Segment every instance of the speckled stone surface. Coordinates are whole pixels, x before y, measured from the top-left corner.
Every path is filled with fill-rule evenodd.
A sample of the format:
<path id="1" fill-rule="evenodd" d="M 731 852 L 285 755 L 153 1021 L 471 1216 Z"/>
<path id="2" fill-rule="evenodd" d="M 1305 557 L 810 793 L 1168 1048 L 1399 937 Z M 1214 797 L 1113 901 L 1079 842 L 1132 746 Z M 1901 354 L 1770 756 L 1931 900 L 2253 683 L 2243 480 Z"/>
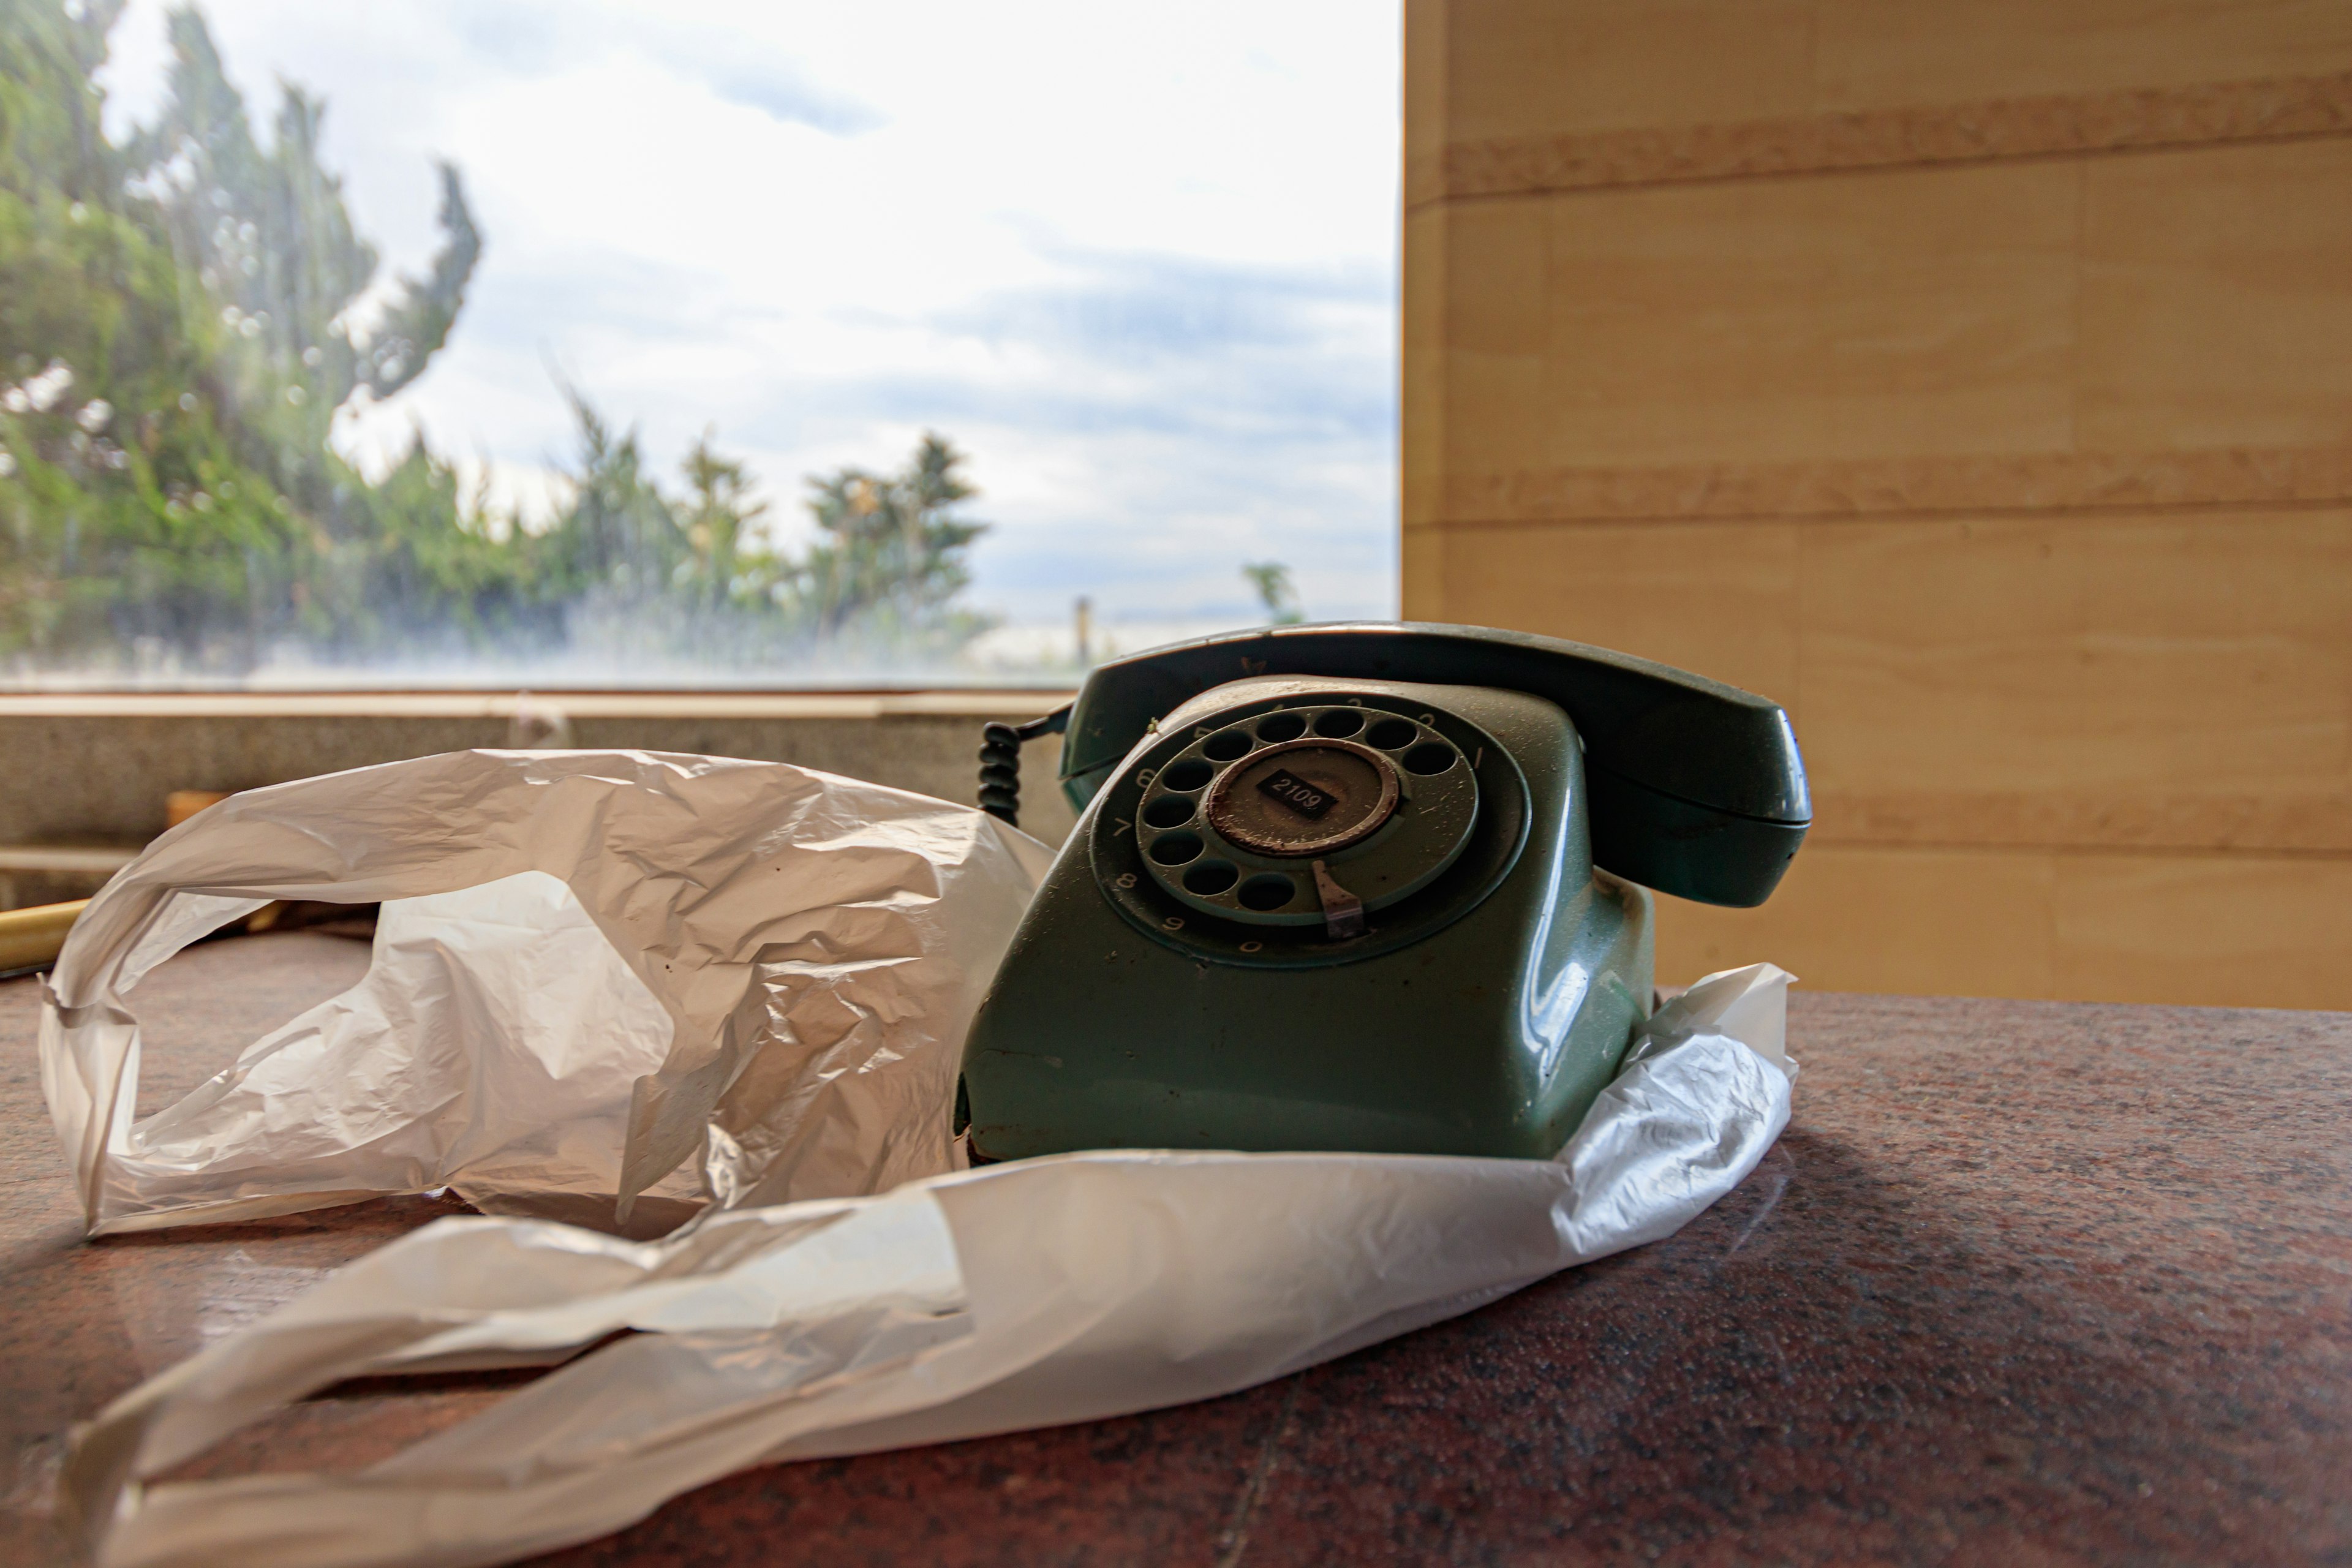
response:
<path id="1" fill-rule="evenodd" d="M 1790 1043 L 1804 1063 L 1793 1127 L 1743 1188 L 1669 1241 L 1556 1278 L 1466 1317 L 1234 1397 L 1142 1416 L 903 1453 L 755 1470 L 701 1489 L 620 1535 L 543 1560 L 570 1565 L 1276 1563 L 2352 1563 L 2352 1016 L 1796 994 Z M 0 984 L 0 1355 L 2 1562 L 67 1562 L 46 1518 L 62 1431 L 113 1394 L 393 1234 L 449 1209 L 420 1200 L 83 1246 L 38 1094 L 31 984 Z M 198 948 L 154 973 L 139 998 L 154 1038 L 142 1102 L 151 1107 L 220 1064 L 242 1039 L 357 976 L 362 947 L 296 932 Z M 361 1463 L 499 1397 L 512 1378 L 352 1385 L 220 1447 L 200 1472 Z"/>

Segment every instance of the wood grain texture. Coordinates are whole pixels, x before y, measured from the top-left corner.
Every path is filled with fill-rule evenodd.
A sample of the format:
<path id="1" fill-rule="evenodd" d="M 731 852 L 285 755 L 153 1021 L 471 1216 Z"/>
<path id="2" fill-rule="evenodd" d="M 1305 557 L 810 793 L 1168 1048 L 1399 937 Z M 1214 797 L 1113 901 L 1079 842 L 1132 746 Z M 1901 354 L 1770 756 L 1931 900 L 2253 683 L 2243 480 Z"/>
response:
<path id="1" fill-rule="evenodd" d="M 1828 461 L 2063 449 L 2070 442 L 2080 182 L 2065 168 L 2021 165 L 1934 171 L 1930 174 L 1623 191 L 1595 198 L 1481 205 L 1450 216 L 1449 294 L 1455 311 L 1480 323 L 1475 353 L 1448 339 L 1448 463 L 1458 475 L 1811 458 Z M 1487 373 L 1498 363 L 1538 366 L 1538 381 L 1498 380 Z"/>
<path id="2" fill-rule="evenodd" d="M 1804 531 L 1798 685 L 1805 701 L 1805 742 L 1826 787 L 1857 795 L 1983 792 L 2059 800 L 2096 798 L 2126 808 L 2203 795 L 2302 800 L 2352 793 L 2352 512 L 2330 515 L 2076 522 L 2059 521 L 1823 525 Z M 2127 843 L 2094 821 L 2079 821 L 2077 842 Z M 2270 844 L 2269 847 L 2352 848 L 2341 828 L 2321 842 Z"/>
<path id="3" fill-rule="evenodd" d="M 1976 994 L 2047 998 L 2056 987 L 2053 938 L 2055 865 L 2050 853 L 1861 847 L 1809 843 L 1769 902 L 1755 910 L 1727 910 L 1662 897 L 1657 900 L 1657 976 L 1662 984 L 1686 984 L 1705 974 L 1766 958 L 1796 974 L 1804 986 L 1917 994 Z"/>
<path id="4" fill-rule="evenodd" d="M 2352 69 L 2352 12 L 2338 0 L 1936 0 L 1931 4 L 1861 0 L 1818 0 L 1813 8 L 1813 108 L 1840 110 L 1963 104 L 2006 98 L 2126 93 L 2326 76 Z"/>
<path id="5" fill-rule="evenodd" d="M 2202 453 L 2220 449 L 2352 453 L 2352 139 L 2267 147 L 2235 147 L 2084 166 L 2081 313 L 2076 374 L 2076 443 L 2083 450 Z"/>
<path id="6" fill-rule="evenodd" d="M 2074 512 L 2338 504 L 2352 500 L 2352 443 L 2318 447 L 1957 455 L 1851 459 L 1702 461 L 1655 465 L 1541 467 L 1446 474 L 1433 520 L 1481 523 L 1692 520 L 1777 520 Z"/>
<path id="7" fill-rule="evenodd" d="M 2058 855 L 2053 900 L 2053 995 L 2342 1010 L 2352 996 L 2352 860 L 2289 857 Z"/>
<path id="8" fill-rule="evenodd" d="M 1436 9 L 1448 16 L 1448 122 L 1438 143 L 1787 116 L 1814 108 L 1811 61 L 1814 0 L 1451 0 L 1434 8 L 1414 0 L 1408 10 Z"/>
<path id="9" fill-rule="evenodd" d="M 1634 191 L 1610 198 L 1605 212 L 1586 202 L 1546 202 L 1543 462 L 1567 464 L 2035 450 L 2064 442 L 2070 414 L 2068 360 L 2075 303 L 2074 239 L 2079 198 L 2068 171 L 2045 166 L 1938 171 L 1934 177 Z M 1654 331 L 1661 317 L 1677 322 L 1671 335 Z"/>
<path id="10" fill-rule="evenodd" d="M 1402 354 L 1400 393 L 1400 500 L 1403 517 L 1412 522 L 1442 517 L 1445 463 L 1447 354 L 1433 351 Z M 1448 214 L 1406 215 L 1402 237 L 1402 270 L 1400 304 L 1400 333 L 1406 343 L 1436 345 L 1448 342 L 1447 253 Z"/>
<path id="11" fill-rule="evenodd" d="M 1409 204 L 1874 169 L 2282 141 L 2352 135 L 2352 71 L 2317 75 L 1793 115 L 1761 120 L 1499 138 L 1452 144 L 1419 159 L 1418 179 L 1409 179 Z"/>
<path id="12" fill-rule="evenodd" d="M 1936 995 L 1987 994 L 2069 1000 L 2342 1009 L 2352 998 L 2352 976 L 2341 960 L 2352 947 L 2352 860 L 2278 856 L 2113 855 L 2076 851 L 1996 850 L 1952 851 L 1825 845 L 1807 848 L 1771 902 L 1755 910 L 1730 910 L 1660 899 L 1657 973 L 1670 984 L 1768 954 L 1810 986 Z"/>
<path id="13" fill-rule="evenodd" d="M 1443 296 L 1407 320 L 1408 521 L 1872 516 L 2336 503 L 2352 493 L 2352 140 L 2176 153 L 2125 163 L 2000 166 L 1623 192 L 1417 214 L 1407 237 L 1407 292 L 1442 278 Z"/>
<path id="14" fill-rule="evenodd" d="M 1412 0 L 1407 14 L 1406 203 L 1412 207 L 1444 199 L 2002 157 L 2045 157 L 2343 132 L 2352 52 L 2352 7 L 2327 0 L 1946 0 L 1934 5 L 1869 0 Z"/>

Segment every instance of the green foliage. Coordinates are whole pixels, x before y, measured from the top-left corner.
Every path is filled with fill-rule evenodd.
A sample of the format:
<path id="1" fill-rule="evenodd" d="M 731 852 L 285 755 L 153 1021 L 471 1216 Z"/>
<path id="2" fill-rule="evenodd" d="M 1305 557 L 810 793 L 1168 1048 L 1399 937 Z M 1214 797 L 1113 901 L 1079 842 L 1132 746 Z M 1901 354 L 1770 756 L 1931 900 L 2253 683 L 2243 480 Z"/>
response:
<path id="1" fill-rule="evenodd" d="M 1245 563 L 1240 570 L 1259 599 L 1271 623 L 1276 625 L 1297 625 L 1305 619 L 1287 564 L 1276 562 Z"/>
<path id="2" fill-rule="evenodd" d="M 971 492 L 947 442 L 928 436 L 906 473 L 881 479 L 851 469 L 812 484 L 820 542 L 803 560 L 781 555 L 764 537 L 750 474 L 703 439 L 686 460 L 684 495 L 672 500 L 647 472 L 635 432 L 619 432 L 569 387 L 579 439 L 568 505 L 536 534 L 492 514 L 421 441 L 374 482 L 340 458 L 329 439 L 337 411 L 394 395 L 422 374 L 450 336 L 485 244 L 455 166 L 441 164 L 440 246 L 425 273 L 370 292 L 381 267 L 318 156 L 324 104 L 289 84 L 266 143 L 257 137 L 200 14 L 172 13 L 169 91 L 157 119 L 117 143 L 103 134 L 98 75 L 124 0 L 0 0 L 0 657 L 24 672 L 64 667 L 233 674 L 289 651 L 330 663 L 384 654 L 546 653 L 571 647 L 610 657 L 782 658 L 825 643 L 888 657 L 950 651 L 985 625 L 950 603 L 967 581 L 961 553 L 983 526 L 949 515 Z"/>
<path id="3" fill-rule="evenodd" d="M 987 526 L 951 516 L 952 508 L 976 492 L 960 475 L 963 458 L 943 437 L 927 431 L 905 470 L 886 477 L 846 467 L 829 478 L 810 479 L 809 509 L 824 535 L 795 573 L 790 588 L 801 617 L 823 637 L 866 637 L 897 647 L 952 646 L 985 629 L 985 623 L 950 609 L 950 602 L 970 582 L 962 552 Z"/>

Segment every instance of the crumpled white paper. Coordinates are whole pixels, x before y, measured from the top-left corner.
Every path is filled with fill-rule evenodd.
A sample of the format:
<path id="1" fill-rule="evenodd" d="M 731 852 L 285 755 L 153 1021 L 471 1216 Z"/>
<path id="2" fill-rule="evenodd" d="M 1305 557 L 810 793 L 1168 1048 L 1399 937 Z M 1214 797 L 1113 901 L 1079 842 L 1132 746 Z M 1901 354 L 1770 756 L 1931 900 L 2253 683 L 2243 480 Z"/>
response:
<path id="1" fill-rule="evenodd" d="M 1118 1415 L 1234 1392 L 1476 1307 L 1555 1271 L 1669 1235 L 1745 1177 L 1788 1121 L 1793 1066 L 1781 1047 L 1785 973 L 1764 964 L 1712 976 L 1662 1010 L 1569 1146 L 1552 1162 L 1402 1156 L 1103 1152 L 1009 1163 L 912 1182 L 880 1196 L 714 1213 L 685 1235 L 648 1245 L 536 1220 L 456 1218 L 439 1221 L 358 1261 L 276 1313 L 132 1391 L 79 1432 L 61 1479 L 61 1500 L 101 1568 L 322 1568 L 494 1563 L 610 1532 L 693 1486 L 755 1463 L 862 1452 Z M 552 1362 L 625 1328 L 640 1331 L 581 1356 L 481 1415 L 362 1471 L 159 1484 L 148 1481 L 272 1409 L 346 1377 Z"/>
<path id="2" fill-rule="evenodd" d="M 163 836 L 110 883 L 79 921 L 47 984 L 40 1037 L 44 1087 L 93 1235 L 184 1223 L 216 1223 L 448 1186 L 489 1211 L 608 1215 L 642 1194 L 712 1197 L 722 1206 L 870 1193 L 955 1166 L 949 1121 L 957 1056 L 971 1016 L 1051 853 L 972 808 L 781 763 L 637 752 L 471 752 L 366 768 L 237 795 Z M 134 1124 L 140 1033 L 127 997 L 144 973 L 191 941 L 275 898 L 386 902 L 366 979 L 249 1046 L 234 1065 L 174 1105 Z"/>

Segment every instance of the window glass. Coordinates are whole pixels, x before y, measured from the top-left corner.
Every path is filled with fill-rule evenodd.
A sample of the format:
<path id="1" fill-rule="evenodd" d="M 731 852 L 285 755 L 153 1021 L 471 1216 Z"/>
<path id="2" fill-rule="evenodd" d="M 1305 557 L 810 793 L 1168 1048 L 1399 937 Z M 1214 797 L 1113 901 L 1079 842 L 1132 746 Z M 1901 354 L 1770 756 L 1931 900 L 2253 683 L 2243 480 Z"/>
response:
<path id="1" fill-rule="evenodd" d="M 1395 3 L 1209 0 L 1177 8 L 1059 2 L 779 4 L 752 0 L 11 0 L 0 26 L 0 681 L 14 687 L 1063 683 L 1106 655 L 1235 625 L 1391 614 L 1400 16 Z"/>

